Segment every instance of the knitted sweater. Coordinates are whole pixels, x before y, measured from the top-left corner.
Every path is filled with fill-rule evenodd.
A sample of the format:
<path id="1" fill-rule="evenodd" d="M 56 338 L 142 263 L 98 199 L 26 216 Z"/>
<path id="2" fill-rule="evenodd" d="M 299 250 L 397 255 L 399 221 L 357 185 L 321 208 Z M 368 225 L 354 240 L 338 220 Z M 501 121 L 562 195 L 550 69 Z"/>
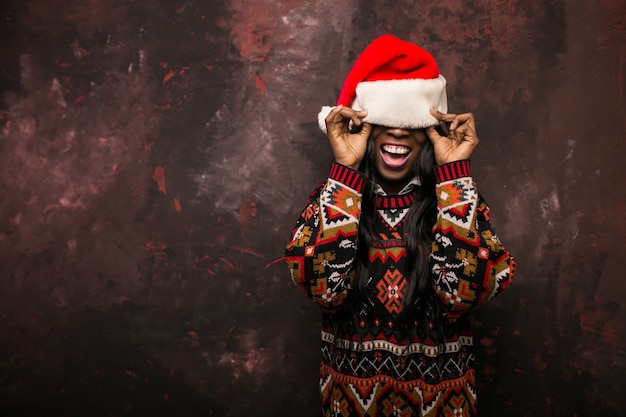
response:
<path id="1" fill-rule="evenodd" d="M 418 193 L 376 197 L 376 232 L 368 252 L 370 280 L 367 285 L 368 297 L 359 301 L 363 306 L 358 328 L 336 335 L 334 321 L 341 316 L 342 307 L 353 286 L 357 236 L 365 178 L 360 173 L 338 164 L 333 164 L 328 180 L 313 192 L 295 227 L 286 250 L 286 260 L 294 283 L 321 307 L 323 314 L 321 337 L 322 356 L 320 386 L 323 414 L 329 416 L 476 416 L 476 393 L 473 366 L 472 334 L 467 316 L 467 310 L 483 303 L 498 294 L 510 284 L 515 268 L 514 260 L 501 244 L 489 223 L 489 209 L 475 188 L 469 161 L 460 161 L 435 167 L 438 210 L 429 262 L 433 289 L 441 305 L 444 334 L 435 341 L 420 331 L 408 338 L 398 326 L 406 284 L 406 243 L 403 237 L 404 218 Z"/>

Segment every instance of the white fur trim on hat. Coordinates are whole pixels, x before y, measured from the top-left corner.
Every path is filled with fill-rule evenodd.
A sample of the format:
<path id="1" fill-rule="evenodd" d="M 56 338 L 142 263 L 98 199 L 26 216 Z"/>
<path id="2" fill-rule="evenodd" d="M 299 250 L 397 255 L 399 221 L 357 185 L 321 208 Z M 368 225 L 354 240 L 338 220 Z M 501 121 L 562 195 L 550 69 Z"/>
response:
<path id="1" fill-rule="evenodd" d="M 447 110 L 446 79 L 440 74 L 438 78 L 428 79 L 412 79 L 375 81 L 359 83 L 356 88 L 356 97 L 351 107 L 356 110 L 365 110 L 369 113 L 363 120 L 370 123 L 389 127 L 406 128 L 414 129 L 428 127 L 439 123 L 430 113 L 431 108 L 446 114 Z"/>
<path id="2" fill-rule="evenodd" d="M 325 133 L 327 133 L 326 122 L 325 124 L 325 119 L 329 114 L 335 107 L 336 106 L 323 106 L 318 114 L 318 124 L 321 130 Z"/>
<path id="3" fill-rule="evenodd" d="M 364 110 L 369 113 L 362 121 L 388 127 L 415 129 L 438 125 L 439 121 L 430 114 L 430 110 L 434 109 L 442 113 L 447 113 L 446 79 L 440 74 L 439 77 L 432 79 L 412 79 L 372 81 L 359 83 L 356 88 L 356 97 L 351 107 L 357 111 Z M 325 119 L 335 106 L 323 106 L 318 115 L 318 123 L 321 130 L 327 133 Z"/>

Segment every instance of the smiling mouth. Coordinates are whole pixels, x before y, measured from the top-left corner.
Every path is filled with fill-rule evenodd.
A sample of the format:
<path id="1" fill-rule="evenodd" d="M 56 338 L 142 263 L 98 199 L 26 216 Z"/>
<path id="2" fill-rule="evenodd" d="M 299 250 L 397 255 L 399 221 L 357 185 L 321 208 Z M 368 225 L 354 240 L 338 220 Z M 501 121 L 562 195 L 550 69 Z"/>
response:
<path id="1" fill-rule="evenodd" d="M 388 166 L 392 168 L 397 168 L 402 166 L 408 159 L 411 153 L 411 148 L 401 145 L 385 144 L 381 146 L 380 152 L 382 157 L 383 162 Z"/>

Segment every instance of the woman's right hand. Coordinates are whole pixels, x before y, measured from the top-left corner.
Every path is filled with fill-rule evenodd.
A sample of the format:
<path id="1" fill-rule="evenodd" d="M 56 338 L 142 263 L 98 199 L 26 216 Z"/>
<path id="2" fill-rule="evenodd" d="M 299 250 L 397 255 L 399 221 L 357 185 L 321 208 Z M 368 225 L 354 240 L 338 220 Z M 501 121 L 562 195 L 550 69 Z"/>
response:
<path id="1" fill-rule="evenodd" d="M 367 115 L 367 111 L 356 111 L 350 108 L 339 105 L 332 109 L 325 119 L 327 134 L 334 156 L 336 162 L 353 169 L 357 170 L 365 154 L 368 139 L 370 135 L 372 128 L 371 124 L 360 121 Z M 350 133 L 349 127 L 351 121 L 354 126 L 363 125 L 361 130 L 356 133 Z"/>

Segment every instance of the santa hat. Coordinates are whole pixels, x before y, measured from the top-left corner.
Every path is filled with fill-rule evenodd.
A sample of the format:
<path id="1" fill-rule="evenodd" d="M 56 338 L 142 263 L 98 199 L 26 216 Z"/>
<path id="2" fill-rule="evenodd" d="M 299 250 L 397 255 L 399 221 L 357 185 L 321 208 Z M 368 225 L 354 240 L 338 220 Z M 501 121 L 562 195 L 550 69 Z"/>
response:
<path id="1" fill-rule="evenodd" d="M 430 109 L 435 109 L 443 113 L 447 113 L 446 79 L 440 74 L 435 58 L 428 52 L 415 44 L 401 40 L 387 33 L 373 40 L 359 56 L 345 80 L 336 105 L 341 105 L 369 112 L 363 121 L 384 126 L 404 128 L 422 128 L 438 124 L 437 120 L 430 113 Z M 334 107 L 324 105 L 318 116 L 318 122 L 321 129 L 326 132 L 325 118 Z"/>

